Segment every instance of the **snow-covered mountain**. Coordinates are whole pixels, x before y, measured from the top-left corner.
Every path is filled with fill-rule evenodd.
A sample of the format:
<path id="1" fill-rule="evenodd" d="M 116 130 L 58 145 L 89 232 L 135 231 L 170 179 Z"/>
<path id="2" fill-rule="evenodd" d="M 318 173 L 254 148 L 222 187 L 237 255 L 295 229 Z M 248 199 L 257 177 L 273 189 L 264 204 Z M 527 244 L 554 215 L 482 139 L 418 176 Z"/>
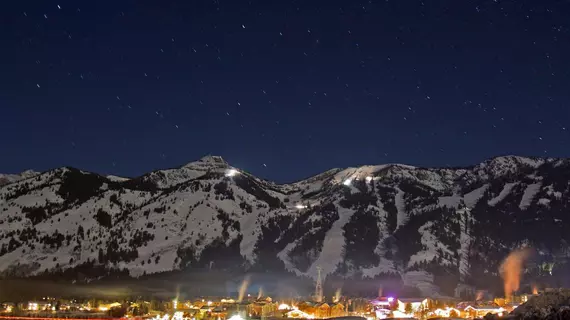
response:
<path id="1" fill-rule="evenodd" d="M 569 194 L 570 160 L 528 158 L 512 156 L 498 157 L 468 168 L 423 168 L 394 164 L 331 170 L 295 183 L 282 185 L 262 180 L 231 166 L 219 157 L 209 156 L 178 168 L 155 171 L 133 179 L 105 176 L 66 167 L 15 179 L 0 188 L 0 269 L 6 277 L 49 275 L 99 277 L 113 271 L 127 273 L 133 277 L 177 270 L 205 269 L 286 272 L 315 279 L 320 266 L 323 276 L 331 278 L 397 279 L 406 286 L 418 288 L 425 293 L 453 294 L 456 290 L 497 276 L 498 265 L 511 249 L 523 245 L 531 245 L 547 255 L 560 255 L 570 242 Z"/>
<path id="2" fill-rule="evenodd" d="M 31 170 L 27 170 L 23 172 L 18 174 L 0 174 L 0 186 L 15 182 L 19 180 L 26 179 L 40 174 L 41 173 Z"/>

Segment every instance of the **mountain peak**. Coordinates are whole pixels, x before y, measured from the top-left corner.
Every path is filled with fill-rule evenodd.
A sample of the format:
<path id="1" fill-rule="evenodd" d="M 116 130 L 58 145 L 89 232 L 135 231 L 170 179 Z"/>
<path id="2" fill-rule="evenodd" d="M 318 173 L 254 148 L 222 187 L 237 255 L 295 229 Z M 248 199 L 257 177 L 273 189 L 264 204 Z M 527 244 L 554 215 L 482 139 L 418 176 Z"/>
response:
<path id="1" fill-rule="evenodd" d="M 527 167 L 528 168 L 533 168 L 535 169 L 546 163 L 552 162 L 555 159 L 549 158 L 545 158 L 527 157 L 511 155 L 507 155 L 503 156 L 495 157 L 485 161 L 477 166 L 479 170 L 481 170 L 494 176 L 500 176 L 511 173 L 515 172 L 521 168 Z"/>
<path id="2" fill-rule="evenodd" d="M 183 166 L 183 168 L 187 168 L 197 170 L 205 170 L 213 168 L 226 168 L 230 165 L 220 156 L 207 155 L 203 157 L 196 161 L 190 162 Z"/>
<path id="3" fill-rule="evenodd" d="M 227 162 L 220 156 L 208 155 L 203 157 L 199 160 L 200 162 L 218 164 L 227 164 Z"/>
<path id="4" fill-rule="evenodd" d="M 29 178 L 40 174 L 40 172 L 35 171 L 31 169 L 29 169 L 20 173 L 20 176 L 23 178 Z"/>

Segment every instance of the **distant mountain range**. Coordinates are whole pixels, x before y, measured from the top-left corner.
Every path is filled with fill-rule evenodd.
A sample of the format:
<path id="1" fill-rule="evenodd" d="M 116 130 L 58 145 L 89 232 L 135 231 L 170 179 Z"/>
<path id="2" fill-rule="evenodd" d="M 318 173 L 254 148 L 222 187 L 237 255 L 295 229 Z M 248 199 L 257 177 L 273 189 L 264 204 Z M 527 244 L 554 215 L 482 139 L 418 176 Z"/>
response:
<path id="1" fill-rule="evenodd" d="M 554 273 L 562 269 L 570 242 L 570 160 L 507 156 L 494 158 L 470 167 L 460 168 L 420 168 L 406 165 L 392 164 L 330 170 L 316 176 L 291 184 L 278 184 L 258 178 L 228 164 L 221 157 L 209 156 L 178 168 L 154 171 L 134 179 L 106 176 L 65 167 L 41 173 L 28 171 L 19 175 L 0 175 L 0 257 L 0 270 L 5 277 L 55 276 L 72 279 L 95 279 L 118 273 L 132 277 L 182 270 L 227 270 L 249 272 L 278 272 L 316 279 L 318 266 L 326 279 L 351 279 L 398 280 L 403 286 L 418 288 L 422 294 L 458 295 L 477 287 L 496 286 L 500 261 L 514 248 L 529 244 L 537 249 L 542 261 L 554 261 Z M 544 273 L 541 264 L 526 272 Z"/>
<path id="2" fill-rule="evenodd" d="M 0 187 L 7 184 L 39 175 L 41 173 L 31 170 L 27 170 L 19 174 L 1 174 L 0 172 Z"/>

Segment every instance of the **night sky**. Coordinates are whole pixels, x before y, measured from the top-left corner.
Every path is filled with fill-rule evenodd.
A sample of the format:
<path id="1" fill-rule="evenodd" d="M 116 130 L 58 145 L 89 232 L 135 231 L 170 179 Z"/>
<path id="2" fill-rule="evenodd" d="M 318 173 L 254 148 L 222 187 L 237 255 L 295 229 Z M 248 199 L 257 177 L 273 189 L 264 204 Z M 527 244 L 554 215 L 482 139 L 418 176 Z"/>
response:
<path id="1" fill-rule="evenodd" d="M 549 0 L 508 1 L 500 0 L 473 1 L 469 0 L 295 1 L 188 0 L 172 1 L 23 1 L 2 2 L 0 37 L 0 172 L 13 173 L 28 169 L 45 170 L 66 165 L 101 173 L 134 176 L 159 168 L 177 167 L 208 154 L 220 155 L 233 165 L 259 176 L 281 182 L 293 181 L 335 167 L 394 162 L 423 166 L 454 166 L 474 164 L 490 157 L 507 154 L 559 157 L 570 157 L 570 2 Z"/>

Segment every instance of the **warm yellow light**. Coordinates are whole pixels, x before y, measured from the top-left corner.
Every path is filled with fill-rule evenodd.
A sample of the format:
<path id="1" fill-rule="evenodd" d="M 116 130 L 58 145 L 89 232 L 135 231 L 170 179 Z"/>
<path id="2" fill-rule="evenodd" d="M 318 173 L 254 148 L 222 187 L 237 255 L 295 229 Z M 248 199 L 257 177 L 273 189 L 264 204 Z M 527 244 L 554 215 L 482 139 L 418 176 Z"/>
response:
<path id="1" fill-rule="evenodd" d="M 227 320 L 245 320 L 239 315 L 234 315 L 232 316 Z"/>

